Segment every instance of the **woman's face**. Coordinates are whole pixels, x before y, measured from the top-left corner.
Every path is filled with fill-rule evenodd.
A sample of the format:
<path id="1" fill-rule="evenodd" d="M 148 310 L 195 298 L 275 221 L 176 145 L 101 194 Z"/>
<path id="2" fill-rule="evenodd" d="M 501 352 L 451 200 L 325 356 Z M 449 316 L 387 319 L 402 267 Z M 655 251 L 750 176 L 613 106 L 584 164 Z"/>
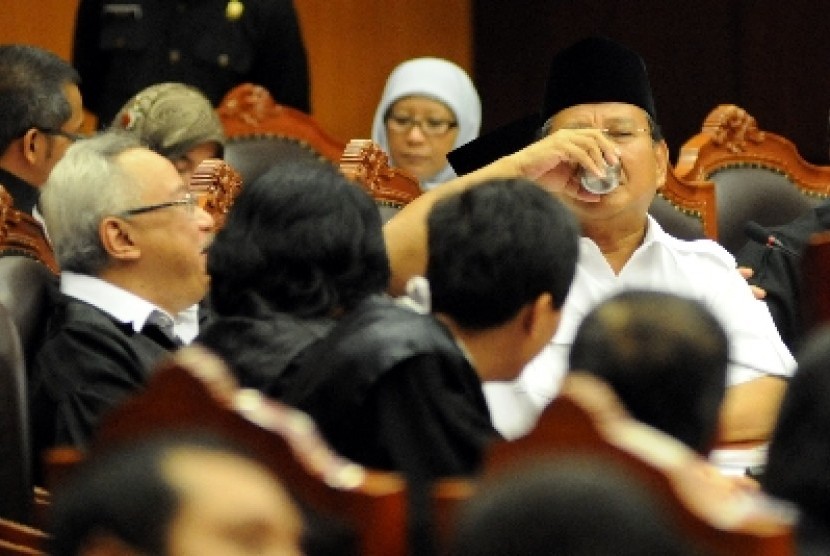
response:
<path id="1" fill-rule="evenodd" d="M 390 155 L 394 165 L 413 174 L 421 181 L 427 181 L 443 169 L 447 163 L 447 153 L 453 148 L 458 132 L 457 120 L 451 109 L 441 102 L 423 96 L 409 96 L 399 99 L 391 105 L 385 120 L 386 129 L 389 140 Z"/>
<path id="2" fill-rule="evenodd" d="M 220 147 L 218 143 L 211 141 L 210 142 L 202 143 L 192 148 L 179 158 L 172 160 L 174 165 L 186 184 L 188 184 L 193 174 L 199 165 L 205 160 L 211 158 L 219 158 Z"/>

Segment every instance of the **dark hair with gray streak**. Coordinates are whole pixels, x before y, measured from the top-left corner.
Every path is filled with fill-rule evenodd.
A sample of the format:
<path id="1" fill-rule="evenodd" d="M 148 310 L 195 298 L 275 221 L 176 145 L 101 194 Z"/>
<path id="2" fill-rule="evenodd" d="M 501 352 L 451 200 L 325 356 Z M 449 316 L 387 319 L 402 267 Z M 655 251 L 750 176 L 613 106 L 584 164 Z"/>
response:
<path id="1" fill-rule="evenodd" d="M 11 44 L 0 45 L 0 134 L 0 154 L 4 153 L 14 139 L 18 138 L 31 128 L 58 129 L 70 118 L 72 111 L 63 89 L 66 84 L 79 84 L 80 78 L 76 70 L 69 64 L 53 53 L 35 46 Z"/>

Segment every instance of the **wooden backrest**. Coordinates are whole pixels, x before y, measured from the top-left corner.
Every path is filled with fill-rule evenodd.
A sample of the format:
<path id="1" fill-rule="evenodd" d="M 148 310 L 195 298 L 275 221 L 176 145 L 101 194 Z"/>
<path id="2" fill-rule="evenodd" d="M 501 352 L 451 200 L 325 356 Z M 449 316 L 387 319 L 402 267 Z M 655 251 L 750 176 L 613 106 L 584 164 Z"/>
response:
<path id="1" fill-rule="evenodd" d="M 184 348 L 162 364 L 153 374 L 144 392 L 129 400 L 103 419 L 92 446 L 92 451 L 130 441 L 165 430 L 201 429 L 224 435 L 251 451 L 270 469 L 296 498 L 321 514 L 335 518 L 350 527 L 357 535 L 361 555 L 403 555 L 406 551 L 406 507 L 405 484 L 399 475 L 370 470 L 341 458 L 330 450 L 318 434 L 312 421 L 303 413 L 266 398 L 256 391 L 239 389 L 224 364 L 217 358 L 198 347 Z"/>
<path id="2" fill-rule="evenodd" d="M 718 218 L 718 241 L 734 255 L 746 242 L 744 228 L 746 221 L 753 220 L 764 226 L 772 226 L 787 223 L 805 212 L 830 195 L 830 166 L 812 165 L 803 159 L 792 142 L 777 134 L 759 129 L 754 117 L 738 106 L 725 104 L 717 107 L 706 117 L 700 133 L 692 137 L 682 146 L 675 170 L 679 177 L 690 180 L 707 180 L 715 183 Z"/>
<path id="3" fill-rule="evenodd" d="M 199 164 L 192 175 L 190 183 L 190 190 L 198 197 L 200 206 L 213 217 L 216 231 L 221 229 L 224 225 L 229 210 L 242 187 L 242 176 L 229 164 L 225 161 L 220 159 L 206 159 Z"/>
<path id="4" fill-rule="evenodd" d="M 15 208 L 10 194 L 0 184 L 0 256 L 9 255 L 21 255 L 38 261 L 44 265 L 53 273 L 57 275 L 60 271 L 53 252 L 39 223 L 30 215 Z"/>
<path id="5" fill-rule="evenodd" d="M 47 534 L 40 530 L 12 520 L 4 519 L 0 518 L 0 555 L 4 556 L 9 555 L 40 555 L 45 554 L 47 538 Z"/>
<path id="6" fill-rule="evenodd" d="M 33 516 L 33 484 L 31 475 L 30 446 L 31 439 L 30 434 L 24 358 L 21 343 L 15 326 L 6 308 L 0 304 L 0 517 L 21 522 L 31 523 Z"/>
<path id="7" fill-rule="evenodd" d="M 290 107 L 277 104 L 265 88 L 246 82 L 237 86 L 227 93 L 217 109 L 227 140 L 225 147 L 224 159 L 241 173 L 244 182 L 250 182 L 263 173 L 281 156 L 285 156 L 283 145 L 288 141 L 301 144 L 311 152 L 336 164 L 345 146 L 344 142 L 332 137 L 309 115 Z"/>
<path id="8" fill-rule="evenodd" d="M 651 204 L 649 212 L 667 232 L 675 237 L 689 240 L 706 238 L 716 240 L 718 236 L 716 205 L 714 183 L 705 181 L 692 181 L 680 178 L 669 164 L 665 183 L 660 189 Z"/>
<path id="9" fill-rule="evenodd" d="M 403 207 L 422 193 L 417 178 L 405 170 L 390 167 L 387 153 L 373 141 L 362 139 L 353 139 L 346 146 L 339 161 L 341 172 L 368 192 L 375 201 L 381 213 L 384 223 Z"/>
<path id="10" fill-rule="evenodd" d="M 734 498 L 700 483 L 700 474 L 695 471 L 703 461 L 683 444 L 630 418 L 608 386 L 593 377 L 579 374 L 567 378 L 560 393 L 543 413 L 535 429 L 528 435 L 513 441 L 496 443 L 489 450 L 485 464 L 486 474 L 492 477 L 519 463 L 535 459 L 582 454 L 606 459 L 641 481 L 669 512 L 667 516 L 693 541 L 713 554 L 734 556 L 753 555 L 783 556 L 793 554 L 793 517 L 784 510 L 780 511 L 764 496 Z"/>

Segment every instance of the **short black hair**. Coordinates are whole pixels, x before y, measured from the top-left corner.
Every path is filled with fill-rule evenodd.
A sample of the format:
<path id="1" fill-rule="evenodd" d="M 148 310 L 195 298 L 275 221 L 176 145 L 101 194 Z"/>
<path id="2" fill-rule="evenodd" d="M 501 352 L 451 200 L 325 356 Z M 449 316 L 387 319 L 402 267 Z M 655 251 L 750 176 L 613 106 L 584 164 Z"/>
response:
<path id="1" fill-rule="evenodd" d="M 500 179 L 489 181 L 437 202 L 428 216 L 428 252 L 427 275 L 431 287 L 433 311 L 447 314 L 461 326 L 470 329 L 485 329 L 504 323 L 517 314 L 520 309 L 546 292 L 551 294 L 554 306 L 560 308 L 565 299 L 574 276 L 578 251 L 578 225 L 569 210 L 551 195 L 530 181 L 523 179 Z"/>
<path id="2" fill-rule="evenodd" d="M 507 554 L 521 554 L 526 556 L 621 556 L 647 554 L 671 555 L 675 556 L 697 554 L 675 525 L 667 520 L 666 513 L 659 501 L 638 479 L 610 462 L 593 457 L 561 456 L 554 460 L 534 461 L 510 470 L 509 475 L 497 476 L 482 484 L 477 493 L 462 506 L 452 545 L 452 556 L 501 556 Z"/>
<path id="3" fill-rule="evenodd" d="M 118 445 L 80 464 L 65 483 L 57 488 L 47 527 L 51 537 L 49 553 L 54 556 L 76 556 L 86 541 L 97 532 L 111 534 L 133 548 L 148 554 L 166 555 L 170 527 L 180 506 L 179 493 L 166 476 L 163 468 L 168 456 L 176 450 L 186 449 L 237 455 L 246 459 L 252 458 L 246 452 L 223 438 L 202 432 L 178 432 L 155 435 L 133 443 Z"/>
<path id="4" fill-rule="evenodd" d="M 378 208 L 366 193 L 343 176 L 333 164 L 299 155 L 278 162 L 266 173 L 243 187 L 230 212 L 226 223 L 209 249 L 208 270 L 211 277 L 211 300 L 213 308 L 222 316 L 255 315 L 263 310 L 284 312 L 300 317 L 330 316 L 337 310 L 349 310 L 369 295 L 382 292 L 388 287 L 390 271 Z"/>
<path id="5" fill-rule="evenodd" d="M 761 477 L 762 487 L 771 494 L 794 503 L 808 516 L 822 524 L 825 528 L 830 527 L 830 478 L 827 471 L 830 466 L 830 326 L 825 325 L 808 336 L 797 357 L 798 367 L 787 388 L 770 442 L 766 467 Z"/>
<path id="6" fill-rule="evenodd" d="M 602 302 L 587 314 L 579 326 L 570 350 L 569 365 L 570 370 L 588 372 L 608 382 L 633 417 L 676 438 L 702 454 L 707 454 L 714 444 L 721 404 L 725 394 L 728 357 L 728 340 L 722 326 L 707 308 L 698 301 L 665 292 L 630 290 L 615 295 Z"/>
<path id="7" fill-rule="evenodd" d="M 60 129 L 71 116 L 71 108 L 62 87 L 67 84 L 79 84 L 80 80 L 79 74 L 70 64 L 51 52 L 35 46 L 16 44 L 0 45 L 0 134 L 0 154 L 4 153 L 12 141 L 34 127 L 51 130 Z"/>

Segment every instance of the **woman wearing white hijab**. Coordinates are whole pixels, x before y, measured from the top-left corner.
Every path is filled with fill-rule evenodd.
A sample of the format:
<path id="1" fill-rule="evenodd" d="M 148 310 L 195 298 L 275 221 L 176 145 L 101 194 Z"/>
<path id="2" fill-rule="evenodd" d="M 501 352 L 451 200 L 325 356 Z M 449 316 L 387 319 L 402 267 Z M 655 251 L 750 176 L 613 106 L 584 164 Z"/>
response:
<path id="1" fill-rule="evenodd" d="M 416 58 L 403 63 L 396 67 L 388 78 L 373 121 L 372 139 L 388 153 L 393 166 L 409 171 L 419 179 L 422 189 L 427 190 L 456 177 L 446 158 L 448 152 L 476 138 L 481 125 L 481 103 L 476 89 L 467 73 L 454 63 L 439 58 Z"/>

